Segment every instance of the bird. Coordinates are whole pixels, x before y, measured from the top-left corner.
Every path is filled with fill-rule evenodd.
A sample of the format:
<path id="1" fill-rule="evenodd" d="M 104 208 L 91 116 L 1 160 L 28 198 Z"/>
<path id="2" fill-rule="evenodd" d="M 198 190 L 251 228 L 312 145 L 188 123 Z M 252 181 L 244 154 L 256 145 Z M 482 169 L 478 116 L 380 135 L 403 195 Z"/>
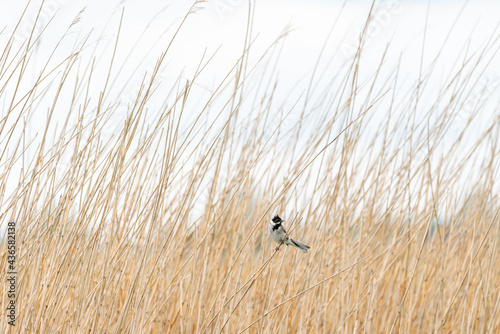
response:
<path id="1" fill-rule="evenodd" d="M 268 230 L 270 234 L 272 239 L 279 244 L 283 244 L 293 246 L 305 253 L 307 253 L 310 247 L 306 245 L 296 241 L 288 237 L 288 235 L 282 225 L 284 221 L 276 214 L 270 221 L 268 226 Z M 277 250 L 279 249 L 279 245 L 276 249 Z"/>

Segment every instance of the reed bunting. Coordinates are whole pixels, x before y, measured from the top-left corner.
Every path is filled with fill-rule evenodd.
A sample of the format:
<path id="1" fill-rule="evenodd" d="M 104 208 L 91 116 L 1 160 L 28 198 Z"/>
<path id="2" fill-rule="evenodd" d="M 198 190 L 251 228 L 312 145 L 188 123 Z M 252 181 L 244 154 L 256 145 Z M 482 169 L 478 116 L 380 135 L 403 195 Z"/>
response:
<path id="1" fill-rule="evenodd" d="M 284 221 L 276 214 L 270 221 L 268 227 L 269 232 L 273 240 L 278 243 L 293 246 L 305 253 L 307 253 L 310 247 L 289 238 L 285 230 L 282 225 Z M 279 245 L 277 248 L 278 249 Z"/>

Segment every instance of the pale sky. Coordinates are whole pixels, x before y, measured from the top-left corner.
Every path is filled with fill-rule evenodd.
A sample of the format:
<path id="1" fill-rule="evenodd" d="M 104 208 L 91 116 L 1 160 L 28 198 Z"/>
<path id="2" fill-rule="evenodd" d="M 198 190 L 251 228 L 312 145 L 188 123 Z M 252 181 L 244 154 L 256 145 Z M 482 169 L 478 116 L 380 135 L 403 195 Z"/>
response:
<path id="1" fill-rule="evenodd" d="M 375 3 L 372 22 L 367 31 L 362 59 L 361 78 L 368 77 L 376 68 L 388 43 L 385 69 L 391 72 L 401 60 L 400 74 L 402 85 L 414 83 L 418 77 L 422 60 L 422 68 L 426 68 L 434 59 L 438 50 L 443 49 L 435 72 L 447 75 L 464 52 L 470 54 L 481 49 L 491 36 L 498 36 L 500 1 L 436 1 L 380 0 Z M 158 1 L 131 0 L 117 1 L 77 0 L 46 0 L 39 19 L 39 27 L 48 25 L 37 46 L 31 75 L 35 78 L 40 68 L 36 68 L 37 60 L 47 58 L 70 25 L 68 32 L 59 47 L 61 55 L 73 51 L 77 42 L 90 33 L 89 43 L 92 47 L 99 40 L 97 56 L 103 62 L 95 66 L 106 69 L 114 45 L 120 17 L 123 9 L 123 21 L 116 59 L 116 72 L 125 58 L 129 57 L 117 80 L 127 88 L 115 98 L 125 103 L 132 101 L 140 80 L 146 71 L 150 73 L 161 52 L 165 50 L 183 16 L 192 4 L 187 1 Z M 254 17 L 252 35 L 254 42 L 250 59 L 255 61 L 286 29 L 290 31 L 280 49 L 280 58 L 274 65 L 280 84 L 275 100 L 286 100 L 288 96 L 296 97 L 304 93 L 319 54 L 325 45 L 319 68 L 325 76 L 325 81 L 318 80 L 318 91 L 324 90 L 332 75 L 351 60 L 370 8 L 371 1 L 267 0 L 252 2 Z M 195 14 L 189 16 L 171 48 L 159 76 L 164 83 L 174 82 L 179 76 L 190 80 L 205 50 L 209 54 L 220 48 L 213 60 L 195 84 L 200 88 L 194 94 L 210 93 L 227 73 L 241 55 L 247 26 L 248 0 L 210 0 L 198 6 Z M 5 45 L 27 2 L 0 0 L 0 45 Z M 500 57 L 496 54 L 480 77 L 488 93 L 498 96 L 500 85 Z M 16 34 L 17 47 L 28 36 L 41 1 L 31 2 Z M 40 112 L 29 130 L 34 134 L 41 131 L 34 126 L 44 127 L 45 112 Z M 485 120 L 494 113 L 498 102 L 497 97 L 491 106 L 485 106 Z M 66 116 L 62 107 L 53 117 L 62 122 Z M 107 72 L 97 70 L 94 80 L 104 80 Z M 438 89 L 445 83 L 438 76 L 434 83 Z M 77 16 L 80 21 L 70 26 Z M 4 109 L 7 101 L 0 101 Z"/>
<path id="2" fill-rule="evenodd" d="M 428 1 L 390 0 L 378 0 L 374 8 L 372 23 L 365 48 L 366 62 L 373 56 L 375 65 L 388 42 L 392 43 L 387 58 L 395 63 L 402 52 L 407 63 L 419 63 L 427 10 L 429 14 L 427 23 L 426 50 L 429 56 L 440 47 L 463 7 L 463 12 L 455 25 L 443 57 L 452 59 L 456 51 L 462 49 L 469 40 L 471 50 L 478 48 L 491 35 L 499 21 L 500 1 L 470 1 L 464 5 L 465 1 L 431 1 L 428 8 Z M 268 0 L 256 2 L 253 35 L 256 39 L 254 49 L 256 55 L 270 45 L 288 26 L 293 30 L 288 36 L 278 65 L 283 79 L 295 81 L 306 76 L 311 70 L 334 22 L 338 20 L 328 42 L 325 54 L 335 55 L 334 64 L 340 65 L 351 57 L 369 10 L 371 1 L 359 0 L 345 1 L 323 1 L 287 1 Z M 133 53 L 138 60 L 146 55 L 145 68 L 151 68 L 159 55 L 165 48 L 178 21 L 191 5 L 189 1 L 151 1 L 128 0 L 122 1 L 70 0 L 47 0 L 39 20 L 44 25 L 55 14 L 40 45 L 42 53 L 45 46 L 49 52 L 54 45 L 47 41 L 48 36 L 60 37 L 60 33 L 68 27 L 80 10 L 84 9 L 80 22 L 71 29 L 72 34 L 86 35 L 91 29 L 96 40 L 104 29 L 104 38 L 114 39 L 122 7 L 124 11 L 121 50 L 127 51 L 149 23 L 147 33 L 141 37 L 140 48 Z M 209 52 L 221 47 L 209 70 L 216 76 L 223 73 L 241 55 L 248 11 L 248 2 L 243 0 L 214 0 L 200 5 L 200 10 L 188 19 L 171 49 L 168 72 L 193 71 L 206 47 Z M 6 39 L 27 2 L 1 0 L 0 21 L 5 28 L 0 38 Z M 20 37 L 28 32 L 37 12 L 39 1 L 33 1 L 29 7 L 19 30 Z M 492 64 L 491 76 L 500 75 L 500 61 Z M 170 26 L 167 35 L 157 43 L 158 36 Z M 402 67 L 412 75 L 417 66 Z"/>

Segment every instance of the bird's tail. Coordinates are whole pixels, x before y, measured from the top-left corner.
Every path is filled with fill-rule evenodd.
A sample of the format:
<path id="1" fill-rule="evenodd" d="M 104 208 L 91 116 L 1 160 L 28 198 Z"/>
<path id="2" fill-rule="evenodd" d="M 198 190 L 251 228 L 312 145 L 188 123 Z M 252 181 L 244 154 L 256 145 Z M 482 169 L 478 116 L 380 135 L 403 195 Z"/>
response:
<path id="1" fill-rule="evenodd" d="M 298 242 L 292 239 L 288 239 L 289 243 L 288 241 L 287 244 L 292 246 L 296 247 L 302 251 L 302 252 L 307 253 L 310 248 L 310 247 L 304 244 Z"/>

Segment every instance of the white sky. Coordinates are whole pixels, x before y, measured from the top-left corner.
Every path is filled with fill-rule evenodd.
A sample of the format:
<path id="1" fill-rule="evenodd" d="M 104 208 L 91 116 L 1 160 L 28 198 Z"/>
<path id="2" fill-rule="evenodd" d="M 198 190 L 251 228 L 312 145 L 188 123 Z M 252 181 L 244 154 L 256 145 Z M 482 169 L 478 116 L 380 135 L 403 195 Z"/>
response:
<path id="1" fill-rule="evenodd" d="M 340 17 L 326 48 L 331 55 L 336 51 L 335 63 L 340 64 L 352 55 L 348 52 L 355 46 L 372 1 L 360 0 L 344 1 L 296 0 L 289 1 L 267 0 L 257 1 L 253 33 L 257 38 L 254 50 L 257 54 L 275 40 L 288 24 L 294 29 L 287 39 L 279 64 L 282 79 L 296 81 L 309 73 L 335 20 Z M 82 0 L 77 1 L 61 0 L 47 0 L 39 20 L 44 24 L 55 14 L 42 43 L 49 52 L 54 45 L 46 40 L 49 35 L 58 38 L 80 11 L 85 8 L 80 23 L 71 30 L 74 34 L 94 30 L 95 39 L 107 25 L 103 36 L 112 39 L 115 35 L 121 7 L 125 8 L 120 49 L 124 51 L 136 40 L 147 25 L 151 23 L 147 32 L 141 39 L 140 49 L 135 51 L 136 59 L 141 59 L 144 54 L 148 55 L 145 67 L 151 67 L 171 35 L 158 42 L 151 52 L 147 52 L 160 33 L 182 16 L 190 6 L 190 1 L 147 1 L 141 0 L 110 1 Z M 181 69 L 193 70 L 206 47 L 209 52 L 222 46 L 209 71 L 222 74 L 240 56 L 245 32 L 248 2 L 243 0 L 215 0 L 202 4 L 203 9 L 189 18 L 176 41 L 168 58 L 170 72 L 177 72 Z M 443 58 L 453 58 L 453 51 L 461 50 L 470 38 L 472 51 L 480 46 L 491 35 L 499 21 L 500 1 L 477 0 L 468 2 L 464 7 L 464 1 L 442 1 L 430 1 L 426 41 L 426 49 L 430 55 L 439 48 L 461 9 L 465 8 L 453 30 L 449 45 Z M 392 42 L 388 60 L 396 61 L 402 52 L 409 63 L 419 64 L 428 1 L 380 0 L 375 5 L 374 20 L 365 50 L 368 60 L 373 52 L 374 65 L 388 42 Z M 6 28 L 0 37 L 6 39 L 27 2 L 1 0 L 0 21 Z M 22 34 L 28 31 L 41 1 L 33 1 L 19 30 Z M 500 72 L 500 61 L 492 66 L 491 75 L 498 76 Z M 407 71 L 418 70 L 417 66 L 402 67 Z"/>
<path id="2" fill-rule="evenodd" d="M 376 69 L 386 45 L 391 43 L 386 59 L 386 68 L 393 69 L 401 57 L 401 79 L 412 83 L 418 76 L 421 56 L 424 61 L 424 67 L 430 63 L 451 31 L 436 71 L 447 75 L 460 54 L 468 47 L 472 52 L 479 50 L 494 33 L 499 22 L 500 1 L 475 0 L 471 1 L 440 1 L 378 0 L 375 6 L 372 24 L 367 35 L 363 58 L 365 74 Z M 107 47 L 99 50 L 103 56 L 99 59 L 109 59 L 115 39 L 121 12 L 124 7 L 124 16 L 116 63 L 120 64 L 131 51 L 124 73 L 131 73 L 140 64 L 130 86 L 119 98 L 126 101 L 137 89 L 134 80 L 139 80 L 146 71 L 151 71 L 160 53 L 165 50 L 178 24 L 191 5 L 190 1 L 130 0 L 121 1 L 85 0 L 46 0 L 39 20 L 42 27 L 52 19 L 37 47 L 36 56 L 45 59 L 81 10 L 80 21 L 70 29 L 59 49 L 69 52 L 75 48 L 75 41 L 92 31 L 90 42 L 98 41 Z M 312 69 L 334 23 L 335 27 L 326 45 L 322 65 L 326 72 L 334 73 L 349 61 L 370 9 L 371 1 L 359 0 L 344 1 L 308 0 L 261 0 L 256 2 L 253 35 L 255 41 L 252 54 L 255 60 L 289 26 L 292 30 L 286 38 L 277 67 L 281 87 L 276 96 L 276 100 L 284 99 L 292 89 L 298 95 L 306 89 Z M 220 47 L 216 56 L 197 83 L 201 91 L 213 89 L 241 55 L 247 22 L 248 0 L 209 0 L 193 15 L 189 17 L 170 50 L 159 79 L 173 82 L 182 73 L 184 78 L 190 78 L 205 50 L 210 54 Z M 26 1 L 0 0 L 0 45 L 4 45 L 23 11 Z M 500 57 L 496 55 L 483 75 L 483 82 L 497 92 L 500 85 Z M 35 0 L 29 6 L 16 35 L 18 42 L 27 36 L 41 1 Z M 46 116 L 44 111 L 36 124 L 43 125 Z M 424 32 L 426 32 L 425 47 L 422 54 Z M 61 113 L 54 116 L 63 120 L 65 115 Z M 33 77 L 40 70 L 33 67 Z M 444 82 L 435 82 L 436 87 L 441 87 Z M 128 82 L 129 78 L 121 76 L 120 80 Z M 103 79 L 107 74 L 98 72 Z M 0 101 L 3 109 L 6 102 Z M 138 39 L 140 44 L 133 48 Z M 30 129 L 35 134 L 38 129 Z"/>

